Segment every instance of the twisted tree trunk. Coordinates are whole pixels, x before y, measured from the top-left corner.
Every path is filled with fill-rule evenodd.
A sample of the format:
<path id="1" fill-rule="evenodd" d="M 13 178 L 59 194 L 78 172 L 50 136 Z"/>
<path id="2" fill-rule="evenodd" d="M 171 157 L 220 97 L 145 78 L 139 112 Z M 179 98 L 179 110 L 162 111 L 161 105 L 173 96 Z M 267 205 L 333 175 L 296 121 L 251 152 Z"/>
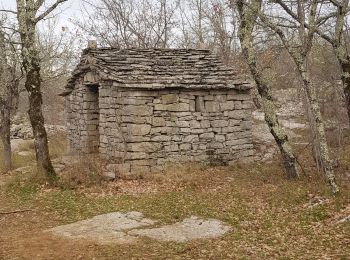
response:
<path id="1" fill-rule="evenodd" d="M 272 134 L 281 153 L 285 169 L 289 178 L 297 178 L 299 175 L 296 158 L 288 141 L 288 137 L 280 125 L 276 113 L 276 108 L 273 102 L 269 85 L 263 78 L 260 71 L 258 69 L 252 42 L 253 42 L 253 37 L 252 35 L 257 16 L 253 11 L 254 10 L 245 7 L 243 1 L 237 1 L 238 10 L 240 17 L 239 36 L 244 57 L 250 69 L 250 71 L 255 81 L 258 92 L 261 98 L 261 103 L 265 116 L 265 121 L 267 124 L 271 133 Z"/>
<path id="2" fill-rule="evenodd" d="M 350 57 L 346 57 L 346 59 L 340 58 L 337 54 L 338 62 L 341 68 L 341 77 L 343 86 L 345 101 L 346 108 L 349 122 L 350 122 Z M 339 50 L 335 49 L 335 52 L 338 53 L 338 51 Z"/>
<path id="3" fill-rule="evenodd" d="M 31 69 L 25 66 L 27 74 L 26 76 L 25 87 L 29 94 L 29 108 L 28 112 L 33 132 L 37 165 L 38 170 L 46 175 L 51 182 L 56 179 L 56 174 L 52 165 L 49 154 L 48 142 L 46 130 L 44 124 L 44 119 L 42 111 L 42 96 L 41 89 L 40 66 L 35 60 L 31 62 Z"/>
<path id="4" fill-rule="evenodd" d="M 302 78 L 303 82 L 304 89 L 306 93 L 307 101 L 309 107 L 315 123 L 315 129 L 318 140 L 317 144 L 320 147 L 316 147 L 319 151 L 320 160 L 322 165 L 323 172 L 333 195 L 336 194 L 340 191 L 335 181 L 334 171 L 328 147 L 325 128 L 322 116 L 320 107 L 318 101 L 315 86 L 311 83 L 309 74 L 306 68 L 306 64 L 305 58 L 302 62 L 301 60 L 298 61 L 295 56 L 294 58 L 300 74 Z"/>
<path id="5" fill-rule="evenodd" d="M 348 117 L 350 123 L 350 58 L 347 52 L 346 47 L 346 43 L 343 38 L 344 26 L 346 18 L 348 11 L 349 4 L 349 0 L 343 0 L 337 3 L 340 3 L 337 7 L 337 12 L 334 38 L 330 39 L 326 37 L 326 40 L 331 43 L 333 48 L 339 64 L 341 68 L 341 77 L 344 89 L 344 93 L 346 106 Z"/>
<path id="6" fill-rule="evenodd" d="M 3 146 L 3 151 L 4 171 L 6 172 L 10 171 L 12 167 L 11 156 L 11 141 L 10 137 L 11 117 L 11 106 L 13 102 L 13 96 L 15 92 L 13 87 L 18 87 L 13 85 L 9 84 L 8 79 L 9 81 L 8 74 L 9 68 L 7 64 L 6 47 L 4 32 L 0 29 L 0 79 L 1 83 L 0 96 L 0 131 L 1 139 Z"/>
<path id="7" fill-rule="evenodd" d="M 36 157 L 38 171 L 46 175 L 50 183 L 53 183 L 57 177 L 51 162 L 49 154 L 48 142 L 46 130 L 44 124 L 44 119 L 42 111 L 42 99 L 41 86 L 40 63 L 39 54 L 37 49 L 36 36 L 36 24 L 48 11 L 36 18 L 36 13 L 44 1 L 35 1 L 31 0 L 25 1 L 21 0 L 17 0 L 17 17 L 19 25 L 19 30 L 21 41 L 22 53 L 22 63 L 24 70 L 26 73 L 25 87 L 29 95 L 29 108 L 28 112 L 33 132 Z M 51 8 L 47 9 L 52 11 L 55 7 L 55 3 Z"/>
<path id="8" fill-rule="evenodd" d="M 1 139 L 3 146 L 3 152 L 4 168 L 5 172 L 10 171 L 12 168 L 11 155 L 12 154 L 11 149 L 10 128 L 11 124 L 10 115 L 11 110 L 5 105 L 7 104 L 2 104 L 0 113 L 1 119 L 0 131 Z"/>

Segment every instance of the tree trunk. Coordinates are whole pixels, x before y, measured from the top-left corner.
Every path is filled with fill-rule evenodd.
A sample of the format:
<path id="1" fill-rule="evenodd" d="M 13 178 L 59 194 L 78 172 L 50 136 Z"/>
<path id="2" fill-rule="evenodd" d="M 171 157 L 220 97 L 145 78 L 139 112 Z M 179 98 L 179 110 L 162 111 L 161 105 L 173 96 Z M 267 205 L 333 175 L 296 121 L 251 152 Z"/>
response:
<path id="1" fill-rule="evenodd" d="M 342 72 L 341 76 L 343 85 L 346 106 L 348 117 L 350 123 L 350 58 L 348 54 L 347 46 L 347 42 L 344 38 L 344 25 L 347 18 L 349 4 L 349 0 L 342 0 L 337 7 L 337 14 L 336 18 L 334 38 L 330 39 L 326 38 L 327 41 L 331 44 L 333 48 Z"/>
<path id="2" fill-rule="evenodd" d="M 339 35 L 336 39 L 336 41 L 331 44 L 333 48 L 340 67 L 341 69 L 341 77 L 343 88 L 347 113 L 349 122 L 350 124 L 350 56 L 349 58 L 345 49 L 344 44 L 341 43 L 341 39 Z M 339 32 L 338 30 L 338 34 L 343 35 Z"/>
<path id="3" fill-rule="evenodd" d="M 47 17 L 59 5 L 69 0 L 57 0 L 44 11 L 38 15 L 38 11 L 43 7 L 45 1 L 33 0 L 16 0 L 17 10 L 18 31 L 21 39 L 21 47 L 22 63 L 26 76 L 25 87 L 29 95 L 29 109 L 28 113 L 33 131 L 37 165 L 38 170 L 46 175 L 50 183 L 52 183 L 56 180 L 57 176 L 52 165 L 49 154 L 48 142 L 47 135 L 44 124 L 44 118 L 42 112 L 42 95 L 41 90 L 40 59 L 38 51 L 36 29 L 37 23 Z"/>
<path id="4" fill-rule="evenodd" d="M 257 67 L 256 59 L 252 42 L 252 33 L 255 25 L 256 15 L 250 10 L 244 8 L 242 1 L 238 1 L 237 4 L 240 17 L 239 36 L 244 57 L 250 69 L 250 71 L 255 81 L 258 92 L 261 98 L 261 103 L 265 116 L 265 121 L 267 124 L 271 133 L 272 134 L 281 153 L 285 169 L 289 178 L 297 178 L 299 175 L 296 158 L 289 143 L 288 138 L 278 121 L 275 106 L 273 102 L 268 83 L 264 81 L 262 76 Z"/>
<path id="5" fill-rule="evenodd" d="M 56 174 L 52 165 L 49 154 L 48 142 L 46 130 L 44 124 L 44 118 L 42 112 L 42 94 L 40 88 L 41 87 L 40 70 L 39 63 L 35 63 L 31 66 L 32 70 L 27 71 L 25 86 L 29 94 L 29 108 L 28 112 L 33 132 L 35 149 L 37 164 L 38 171 L 44 173 L 48 178 L 51 183 L 55 181 L 56 177 Z"/>
<path id="6" fill-rule="evenodd" d="M 261 98 L 261 104 L 263 111 L 265 114 L 265 121 L 269 128 L 270 132 L 273 136 L 282 156 L 283 163 L 287 174 L 288 178 L 298 178 L 299 174 L 296 158 L 293 152 L 287 136 L 285 132 L 279 123 L 276 113 L 276 108 L 272 100 L 272 98 L 268 84 L 263 81 L 260 74 L 256 70 L 255 64 L 249 64 L 250 70 L 256 83 L 257 89 L 259 94 Z M 247 57 L 246 51 L 243 51 L 245 56 L 247 61 Z"/>
<path id="7" fill-rule="evenodd" d="M 342 71 L 342 81 L 344 90 L 345 102 L 348 116 L 349 124 L 350 122 L 350 60 L 347 60 L 347 62 L 341 61 L 339 61 Z"/>
<path id="8" fill-rule="evenodd" d="M 316 88 L 311 83 L 309 75 L 306 69 L 306 65 L 301 63 L 297 64 L 298 68 L 303 81 L 303 85 L 306 93 L 307 101 L 309 107 L 315 123 L 315 128 L 316 134 L 318 138 L 318 143 L 319 147 L 317 147 L 319 151 L 323 172 L 327 181 L 331 191 L 334 195 L 338 193 L 339 189 L 335 181 L 333 166 L 330 158 L 326 135 L 325 128 L 320 108 L 317 98 Z"/>
<path id="9" fill-rule="evenodd" d="M 35 24 L 29 24 L 27 32 L 21 34 L 22 44 L 22 50 L 23 66 L 26 73 L 25 87 L 29 95 L 29 108 L 28 112 L 33 132 L 36 158 L 38 171 L 45 174 L 51 184 L 55 182 L 57 176 L 52 165 L 49 154 L 48 142 L 46 130 L 44 124 L 44 119 L 42 111 L 42 104 L 41 81 L 39 55 L 37 49 L 35 38 Z"/>
<path id="10" fill-rule="evenodd" d="M 7 84 L 7 75 L 8 67 L 7 65 L 6 46 L 4 33 L 1 29 L 0 34 L 0 78 L 2 86 L 2 90 L 0 93 L 0 131 L 1 139 L 3 146 L 3 154 L 4 168 L 5 172 L 10 171 L 12 167 L 11 156 L 11 142 L 10 135 L 11 119 L 12 91 L 13 90 L 12 85 Z"/>
<path id="11" fill-rule="evenodd" d="M 11 154 L 11 147 L 10 130 L 11 122 L 10 118 L 11 110 L 7 107 L 2 107 L 1 110 L 1 125 L 0 127 L 1 139 L 3 146 L 3 151 L 4 169 L 6 173 L 12 169 Z"/>

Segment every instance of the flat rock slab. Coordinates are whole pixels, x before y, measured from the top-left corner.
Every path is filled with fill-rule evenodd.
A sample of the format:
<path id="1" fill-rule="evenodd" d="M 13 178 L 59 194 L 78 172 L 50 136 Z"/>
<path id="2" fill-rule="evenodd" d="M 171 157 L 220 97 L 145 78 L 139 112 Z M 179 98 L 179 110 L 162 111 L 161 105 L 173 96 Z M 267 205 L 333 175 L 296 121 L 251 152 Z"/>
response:
<path id="1" fill-rule="evenodd" d="M 125 213 L 119 212 L 105 214 L 96 216 L 90 219 L 85 220 L 66 225 L 56 227 L 48 230 L 54 234 L 74 239 L 84 239 L 97 242 L 101 244 L 112 243 L 131 243 L 136 240 L 136 236 L 129 236 L 126 231 L 132 229 L 152 225 L 156 223 L 156 222 L 150 219 L 144 218 L 143 214 L 138 212 L 129 212 Z"/>
<path id="2" fill-rule="evenodd" d="M 154 239 L 162 241 L 166 241 L 185 242 L 191 240 L 199 239 L 220 237 L 221 236 L 230 230 L 230 227 L 226 225 L 222 222 L 218 220 L 214 219 L 209 219 L 205 220 L 192 216 L 191 218 L 187 218 L 180 222 L 171 225 L 167 225 L 162 227 L 156 228 L 140 229 L 136 229 L 129 232 L 129 235 L 133 235 L 144 236 Z"/>
<path id="3" fill-rule="evenodd" d="M 50 233 L 72 239 L 83 239 L 95 242 L 100 244 L 119 243 L 133 243 L 140 237 L 147 237 L 161 241 L 165 241 L 184 242 L 197 239 L 205 239 L 218 237 L 230 230 L 230 227 L 218 220 L 214 219 L 208 219 L 206 220 L 195 217 L 187 218 L 180 222 L 171 225 L 167 225 L 159 227 L 150 227 L 157 222 L 150 219 L 144 218 L 143 214 L 139 212 L 115 212 L 98 216 L 85 220 L 66 225 L 56 227 L 48 230 Z"/>

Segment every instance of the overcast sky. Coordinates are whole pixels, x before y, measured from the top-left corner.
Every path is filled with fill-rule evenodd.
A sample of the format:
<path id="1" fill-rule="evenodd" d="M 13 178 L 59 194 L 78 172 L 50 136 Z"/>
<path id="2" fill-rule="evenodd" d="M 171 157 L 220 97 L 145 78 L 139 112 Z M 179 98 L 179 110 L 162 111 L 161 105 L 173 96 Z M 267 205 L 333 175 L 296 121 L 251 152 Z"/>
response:
<path id="1" fill-rule="evenodd" d="M 82 0 L 68 0 L 68 1 L 60 5 L 60 7 L 54 12 L 55 14 L 59 13 L 59 21 L 60 25 L 65 26 L 71 26 L 70 19 L 75 17 L 79 17 L 81 7 L 82 3 Z M 16 10 L 16 0 L 0 0 L 0 9 L 7 9 Z M 55 0 L 46 0 L 44 5 L 41 11 L 45 10 L 55 2 Z"/>

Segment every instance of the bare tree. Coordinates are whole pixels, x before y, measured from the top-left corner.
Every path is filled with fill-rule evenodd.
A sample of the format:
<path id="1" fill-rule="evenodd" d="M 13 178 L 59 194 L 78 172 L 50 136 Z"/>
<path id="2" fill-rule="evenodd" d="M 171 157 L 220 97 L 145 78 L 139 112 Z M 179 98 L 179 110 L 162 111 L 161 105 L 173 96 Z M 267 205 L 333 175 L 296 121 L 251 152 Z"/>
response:
<path id="1" fill-rule="evenodd" d="M 206 16 L 208 17 L 213 34 L 213 48 L 216 52 L 227 65 L 232 59 L 232 54 L 235 43 L 236 45 L 235 39 L 236 35 L 235 24 L 235 13 L 230 11 L 230 9 L 226 8 L 226 3 L 218 1 L 213 3 L 212 4 L 212 8 L 211 12 L 206 11 Z"/>
<path id="2" fill-rule="evenodd" d="M 323 11 L 323 15 L 317 19 L 317 22 L 313 30 L 317 34 L 331 45 L 333 49 L 341 69 L 341 77 L 343 85 L 345 99 L 348 117 L 350 122 L 350 56 L 347 50 L 346 42 L 344 35 L 345 26 L 347 15 L 350 10 L 349 5 L 349 0 L 334 0 L 330 1 L 321 1 L 318 3 L 326 6 L 324 9 L 318 8 Z M 284 1 L 277 0 L 275 2 L 293 19 L 298 23 L 300 27 L 310 28 L 310 23 L 301 17 Z M 335 10 L 331 7 L 335 7 Z"/>
<path id="3" fill-rule="evenodd" d="M 346 17 L 349 10 L 349 0 L 344 0 L 339 2 L 337 1 L 329 1 L 337 7 L 336 17 L 336 24 L 333 38 L 331 41 L 326 37 L 323 38 L 330 42 L 335 52 L 337 59 L 342 70 L 341 78 L 342 78 L 343 85 L 348 116 L 349 121 L 350 123 L 350 56 L 346 49 L 346 42 L 344 39 L 344 28 Z"/>
<path id="4" fill-rule="evenodd" d="M 172 39 L 171 34 L 175 24 L 174 18 L 179 2 L 178 0 L 173 1 L 165 0 L 137 0 L 133 1 L 117 0 L 102 0 L 98 2 L 89 0 L 84 0 L 85 6 L 86 7 L 84 11 L 86 19 L 82 21 L 76 21 L 77 26 L 90 36 L 95 37 L 102 45 L 109 46 L 126 48 L 135 47 L 141 48 L 156 47 L 160 47 L 165 48 L 170 46 Z"/>
<path id="5" fill-rule="evenodd" d="M 11 116 L 16 110 L 18 104 L 19 90 L 19 85 L 21 76 L 19 72 L 19 64 L 18 51 L 16 47 L 12 42 L 11 36 L 7 37 L 3 27 L 0 26 L 0 80 L 1 84 L 0 93 L 0 132 L 3 148 L 4 170 L 8 171 L 12 169 L 11 153 L 11 141 L 10 136 L 11 120 Z"/>
<path id="6" fill-rule="evenodd" d="M 325 128 L 319 104 L 315 86 L 312 83 L 310 79 L 310 73 L 308 65 L 308 57 L 312 47 L 318 21 L 317 16 L 317 11 L 319 7 L 319 1 L 313 0 L 307 3 L 303 1 L 299 0 L 296 1 L 298 18 L 301 22 L 297 29 L 297 34 L 298 38 L 289 39 L 286 34 L 283 28 L 288 28 L 288 24 L 283 26 L 278 18 L 274 20 L 261 11 L 262 0 L 256 0 L 260 4 L 255 6 L 256 9 L 252 10 L 256 12 L 261 22 L 273 31 L 280 39 L 282 43 L 292 58 L 302 80 L 302 85 L 306 95 L 307 107 L 310 112 L 310 124 L 316 126 L 311 128 L 314 132 L 315 140 L 314 145 L 318 151 L 323 172 L 333 194 L 337 194 L 339 189 L 335 182 L 334 172 L 326 137 Z M 254 8 L 250 4 L 246 3 L 249 8 Z M 308 27 L 305 26 L 305 21 L 308 21 Z"/>
<path id="7" fill-rule="evenodd" d="M 255 81 L 259 96 L 261 97 L 261 105 L 265 115 L 265 120 L 272 134 L 281 153 L 285 169 L 289 178 L 297 178 L 299 174 L 298 173 L 297 162 L 288 139 L 288 137 L 280 125 L 276 113 L 276 108 L 272 98 L 269 83 L 264 80 L 261 72 L 258 68 L 255 54 L 253 46 L 253 32 L 257 18 L 257 14 L 254 10 L 260 10 L 261 2 L 253 0 L 251 8 L 249 8 L 244 4 L 244 0 L 236 1 L 240 19 L 239 32 L 239 36 L 243 53 L 246 61 L 250 69 L 250 71 Z"/>
<path id="8" fill-rule="evenodd" d="M 59 24 L 57 19 L 50 19 L 42 26 L 38 27 L 37 39 L 37 43 L 39 51 L 41 67 L 41 71 L 43 82 L 54 80 L 56 80 L 64 75 L 68 76 L 71 72 L 79 59 L 80 52 L 80 48 L 76 33 L 71 31 L 68 27 L 62 26 Z"/>
<path id="9" fill-rule="evenodd" d="M 186 36 L 186 41 L 183 42 L 184 47 L 193 47 L 208 48 L 212 50 L 227 64 L 232 63 L 232 56 L 237 53 L 238 49 L 237 20 L 236 12 L 232 9 L 227 8 L 227 1 L 221 0 L 188 0 L 182 2 L 180 8 L 182 10 L 180 14 L 182 31 L 182 37 Z"/>
<path id="10" fill-rule="evenodd" d="M 204 48 L 209 44 L 207 43 L 209 30 L 207 22 L 205 17 L 204 10 L 209 8 L 208 5 L 207 0 L 189 0 L 181 2 L 180 7 L 180 15 L 179 13 L 181 28 L 181 37 L 179 37 L 177 45 L 181 47 L 189 48 L 191 47 Z"/>
<path id="11" fill-rule="evenodd" d="M 69 28 L 59 23 L 59 19 L 50 19 L 38 26 L 37 42 L 39 50 L 42 82 L 43 104 L 43 111 L 46 124 L 59 124 L 63 123 L 64 102 L 56 97 L 64 91 L 65 84 L 78 60 L 81 50 L 81 43 L 76 31 Z"/>
<path id="12" fill-rule="evenodd" d="M 40 58 L 37 42 L 36 33 L 36 28 L 37 24 L 49 15 L 61 4 L 68 0 L 56 0 L 51 6 L 41 13 L 39 11 L 44 5 L 45 0 L 16 0 L 17 8 L 18 31 L 20 36 L 22 63 L 22 65 L 26 75 L 25 86 L 29 96 L 29 110 L 28 112 L 33 131 L 35 142 L 35 148 L 38 171 L 43 173 L 47 176 L 49 181 L 53 182 L 57 177 L 51 162 L 49 154 L 47 135 L 44 124 L 44 119 L 42 111 L 41 73 Z"/>

